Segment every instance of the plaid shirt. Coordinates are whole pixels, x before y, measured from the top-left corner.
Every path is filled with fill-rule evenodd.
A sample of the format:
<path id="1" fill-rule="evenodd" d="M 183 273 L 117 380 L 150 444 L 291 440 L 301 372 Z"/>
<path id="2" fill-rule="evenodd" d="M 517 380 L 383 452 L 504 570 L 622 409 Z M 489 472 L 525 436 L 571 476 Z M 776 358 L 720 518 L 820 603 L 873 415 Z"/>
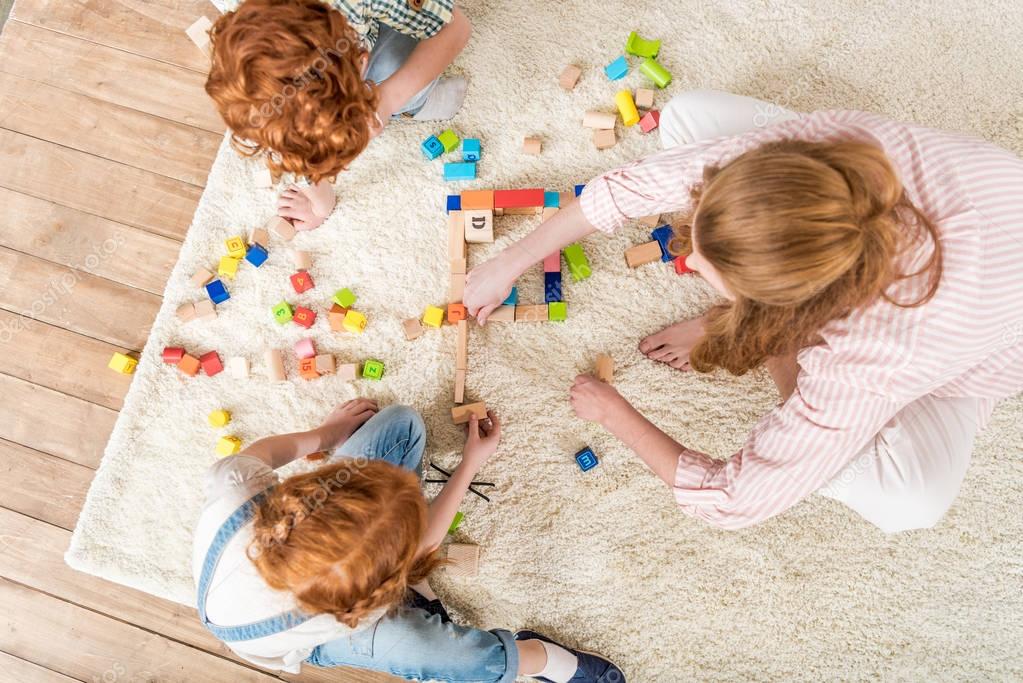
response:
<path id="1" fill-rule="evenodd" d="M 451 20 L 454 4 L 453 0 L 321 0 L 326 4 L 341 12 L 370 50 L 377 40 L 379 23 L 383 23 L 399 32 L 420 40 L 434 36 Z M 239 7 L 243 0 L 213 0 L 214 5 L 223 12 L 233 11 Z"/>

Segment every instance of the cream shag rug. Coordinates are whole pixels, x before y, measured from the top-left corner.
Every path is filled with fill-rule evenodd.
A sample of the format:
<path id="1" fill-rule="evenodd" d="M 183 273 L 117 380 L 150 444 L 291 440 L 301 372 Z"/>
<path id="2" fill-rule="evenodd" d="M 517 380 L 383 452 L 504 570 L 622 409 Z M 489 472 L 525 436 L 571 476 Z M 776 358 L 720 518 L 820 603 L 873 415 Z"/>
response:
<path id="1" fill-rule="evenodd" d="M 226 238 L 263 222 L 273 211 L 275 194 L 253 189 L 254 167 L 222 147 L 66 558 L 72 566 L 191 605 L 190 533 L 201 502 L 200 476 L 213 461 L 217 431 L 205 425 L 208 411 L 226 407 L 234 416 L 228 431 L 248 442 L 271 433 L 310 428 L 335 404 L 358 395 L 411 404 L 423 412 L 429 427 L 429 457 L 453 466 L 462 436 L 450 423 L 454 330 L 431 331 L 415 342 L 404 341 L 399 321 L 446 300 L 447 274 L 444 195 L 461 187 L 567 189 L 601 171 L 656 150 L 656 139 L 629 128 L 617 148 L 598 153 L 579 124 L 585 109 L 611 109 L 615 90 L 645 83 L 635 65 L 624 82 L 609 83 L 601 68 L 620 54 L 629 30 L 664 41 L 660 60 L 676 77 L 655 103 L 686 89 L 713 87 L 765 98 L 795 109 L 860 108 L 939 127 L 974 132 L 1019 153 L 1023 151 L 1021 18 L 1012 2 L 928 4 L 779 2 L 615 2 L 468 2 L 475 35 L 454 68 L 471 78 L 468 100 L 452 126 L 459 135 L 481 137 L 484 151 L 477 183 L 444 184 L 440 161 L 424 162 L 417 145 L 439 125 L 391 125 L 337 185 L 341 206 L 325 226 L 285 246 L 274 240 L 269 262 L 258 271 L 244 264 L 216 321 L 179 324 L 173 312 L 180 303 L 201 298 L 187 280 L 196 267 L 214 267 Z M 566 399 L 574 375 L 590 369 L 597 352 L 610 352 L 617 361 L 617 386 L 653 420 L 687 444 L 723 457 L 733 452 L 776 397 L 764 377 L 685 376 L 641 357 L 637 340 L 673 321 L 698 314 L 713 301 L 707 287 L 658 263 L 631 272 L 622 260 L 625 248 L 648 238 L 641 229 L 585 242 L 595 275 L 583 284 L 566 283 L 568 323 L 496 325 L 471 333 L 468 393 L 495 406 L 506 422 L 503 446 L 482 475 L 497 484 L 491 505 L 468 496 L 459 540 L 482 546 L 481 576 L 473 581 L 437 575 L 436 587 L 459 618 L 486 628 L 527 626 L 614 657 L 634 681 L 828 679 L 1006 679 L 1023 677 L 1023 564 L 1021 558 L 1023 475 L 1023 400 L 1007 401 L 979 440 L 959 501 L 936 529 L 886 537 L 834 502 L 816 496 L 760 527 L 734 533 L 719 531 L 679 514 L 668 492 L 638 461 L 599 429 L 573 418 Z M 370 323 L 362 337 L 330 332 L 322 315 L 312 334 L 318 346 L 345 361 L 379 358 L 388 367 L 383 382 L 300 379 L 276 385 L 263 377 L 263 347 L 290 348 L 306 331 L 273 323 L 269 307 L 283 298 L 322 310 L 334 288 L 352 287 Z M 165 344 L 252 359 L 254 377 L 187 378 L 159 358 Z M 316 289 L 296 297 L 288 284 L 292 246 L 313 251 Z M 496 245 L 471 247 L 471 264 L 533 227 L 533 218 L 499 218 Z M 582 82 L 571 94 L 557 87 L 557 73 L 570 61 L 585 66 Z M 602 460 L 594 471 L 580 473 L 571 455 L 588 443 Z M 519 284 L 524 301 L 543 301 L 539 266 Z M 544 137 L 543 155 L 529 158 L 518 151 L 524 135 Z"/>

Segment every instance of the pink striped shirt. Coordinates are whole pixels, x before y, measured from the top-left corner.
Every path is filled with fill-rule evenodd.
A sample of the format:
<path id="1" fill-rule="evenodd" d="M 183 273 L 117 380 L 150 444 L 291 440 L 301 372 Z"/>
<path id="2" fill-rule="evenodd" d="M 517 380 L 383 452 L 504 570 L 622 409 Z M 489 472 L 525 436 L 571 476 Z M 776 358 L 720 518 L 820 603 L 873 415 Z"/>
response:
<path id="1" fill-rule="evenodd" d="M 584 215 L 597 229 L 611 233 L 632 218 L 690 209 L 689 189 L 701 180 L 705 165 L 721 165 L 766 142 L 792 138 L 809 141 L 859 140 L 884 149 L 903 182 L 908 198 L 939 227 L 944 249 L 944 274 L 937 295 L 923 307 L 899 308 L 881 300 L 829 325 L 820 333 L 824 341 L 797 354 L 800 368 L 795 394 L 761 419 L 739 451 L 723 461 L 687 448 L 680 454 L 674 484 L 674 497 L 685 512 L 723 528 L 742 528 L 779 514 L 832 480 L 899 410 L 922 395 L 980 398 L 979 423 L 985 423 L 997 401 L 1023 390 L 1023 159 L 981 139 L 895 122 L 874 114 L 850 111 L 824 111 L 742 135 L 673 148 L 626 165 L 590 181 L 580 199 Z M 888 292 L 897 302 L 919 299 L 921 278 L 896 282 Z M 924 250 L 906 256 L 910 263 L 923 263 Z"/>

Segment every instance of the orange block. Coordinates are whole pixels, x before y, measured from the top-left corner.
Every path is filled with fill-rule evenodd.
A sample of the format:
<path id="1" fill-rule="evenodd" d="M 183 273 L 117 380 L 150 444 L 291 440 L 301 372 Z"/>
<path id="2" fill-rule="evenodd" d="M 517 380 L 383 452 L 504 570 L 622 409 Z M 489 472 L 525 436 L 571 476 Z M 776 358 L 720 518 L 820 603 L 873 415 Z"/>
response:
<path id="1" fill-rule="evenodd" d="M 193 376 L 197 375 L 201 367 L 200 359 L 185 353 L 177 364 L 177 366 L 185 375 Z"/>
<path id="2" fill-rule="evenodd" d="M 477 210 L 481 209 L 492 210 L 494 207 L 494 190 L 466 190 L 461 193 L 461 210 Z"/>
<path id="3" fill-rule="evenodd" d="M 316 362 L 315 357 L 309 358 L 301 359 L 299 363 L 299 371 L 302 378 L 309 380 L 318 378 L 320 376 L 316 368 Z"/>
<path id="4" fill-rule="evenodd" d="M 448 305 L 447 312 L 447 318 L 448 322 L 453 324 L 466 319 L 467 317 L 467 310 L 463 303 L 452 303 Z"/>

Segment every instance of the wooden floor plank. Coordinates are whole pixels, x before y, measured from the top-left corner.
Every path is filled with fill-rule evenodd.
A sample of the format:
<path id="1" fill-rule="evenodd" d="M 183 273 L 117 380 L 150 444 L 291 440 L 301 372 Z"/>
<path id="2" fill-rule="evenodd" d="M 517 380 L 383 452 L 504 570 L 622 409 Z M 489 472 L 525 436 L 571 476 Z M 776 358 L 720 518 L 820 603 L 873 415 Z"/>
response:
<path id="1" fill-rule="evenodd" d="M 31 517 L 69 530 L 73 529 L 94 473 L 91 469 L 51 455 L 44 454 L 4 440 L 0 440 L 0 490 L 4 491 L 2 502 L 3 507 Z"/>
<path id="2" fill-rule="evenodd" d="M 11 131 L 0 129 L 0 186 L 5 188 L 146 230 L 172 239 L 183 240 L 202 192 L 202 188 L 157 174 L 110 161 L 99 157 Z"/>
<path id="3" fill-rule="evenodd" d="M 181 123 L 198 127 L 214 133 L 223 133 L 225 126 L 204 89 L 206 74 L 172 65 L 34 26 L 12 19 L 5 27 L 0 40 L 0 71 L 13 74 Z"/>
<path id="4" fill-rule="evenodd" d="M 179 241 L 34 197 L 0 188 L 0 206 L 4 206 L 4 214 L 0 218 L 0 246 L 33 255 L 60 265 L 83 271 L 161 296 L 180 249 Z"/>
<path id="5" fill-rule="evenodd" d="M 0 372 L 50 389 L 116 410 L 120 409 L 132 377 L 111 371 L 106 364 L 118 347 L 53 326 L 14 314 L 0 309 L 0 335 L 10 335 L 0 354 Z"/>
<path id="6" fill-rule="evenodd" d="M 187 37 L 184 32 L 201 14 L 214 21 L 219 14 L 212 4 L 204 0 L 79 0 L 73 3 L 62 0 L 18 0 L 12 15 L 13 19 L 120 49 L 140 55 L 182 66 L 204 73 L 208 70 L 209 60 Z"/>
<path id="7" fill-rule="evenodd" d="M 9 680 L 21 683 L 72 683 L 77 680 L 26 661 L 0 651 L 0 669 Z"/>
<path id="8" fill-rule="evenodd" d="M 0 127 L 155 173 L 201 187 L 205 185 L 207 173 L 222 140 L 222 135 L 179 123 L 11 74 L 0 73 Z"/>
<path id="9" fill-rule="evenodd" d="M 0 308 L 131 350 L 139 350 L 144 346 L 149 330 L 162 301 L 158 295 L 145 292 L 81 271 L 74 270 L 27 254 L 0 247 L 0 289 L 3 293 Z M 119 258 L 115 250 L 108 258 Z"/>

